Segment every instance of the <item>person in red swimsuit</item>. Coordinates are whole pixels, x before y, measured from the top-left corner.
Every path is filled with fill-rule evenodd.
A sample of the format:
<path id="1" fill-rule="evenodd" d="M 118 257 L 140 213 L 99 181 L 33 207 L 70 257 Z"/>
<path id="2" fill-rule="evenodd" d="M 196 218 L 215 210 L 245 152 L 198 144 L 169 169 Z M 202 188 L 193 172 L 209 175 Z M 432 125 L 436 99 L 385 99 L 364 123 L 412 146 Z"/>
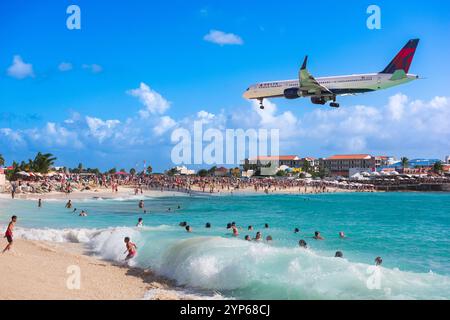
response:
<path id="1" fill-rule="evenodd" d="M 17 220 L 17 216 L 12 216 L 12 217 L 4 236 L 7 239 L 8 243 L 6 247 L 4 248 L 3 253 L 10 250 L 12 246 L 13 242 L 13 231 Z"/>
<path id="2" fill-rule="evenodd" d="M 127 253 L 128 251 L 128 255 L 126 256 L 125 260 L 129 260 L 135 257 L 135 256 L 137 252 L 137 246 L 133 243 L 131 242 L 129 237 L 125 237 L 124 241 L 126 245 L 127 250 L 123 253 Z"/>

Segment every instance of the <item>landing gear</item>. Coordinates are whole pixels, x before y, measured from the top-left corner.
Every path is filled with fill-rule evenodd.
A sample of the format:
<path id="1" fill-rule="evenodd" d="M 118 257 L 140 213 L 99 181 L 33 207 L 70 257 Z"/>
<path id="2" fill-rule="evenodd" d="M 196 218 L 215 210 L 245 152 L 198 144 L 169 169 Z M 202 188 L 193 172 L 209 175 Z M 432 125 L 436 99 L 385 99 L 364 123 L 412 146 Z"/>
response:
<path id="1" fill-rule="evenodd" d="M 264 109 L 263 100 L 264 99 L 258 99 L 260 103 L 260 109 L 263 110 Z"/>
<path id="2" fill-rule="evenodd" d="M 329 106 L 335 108 L 339 108 L 340 104 L 339 106 L 339 103 L 333 102 L 331 102 Z"/>

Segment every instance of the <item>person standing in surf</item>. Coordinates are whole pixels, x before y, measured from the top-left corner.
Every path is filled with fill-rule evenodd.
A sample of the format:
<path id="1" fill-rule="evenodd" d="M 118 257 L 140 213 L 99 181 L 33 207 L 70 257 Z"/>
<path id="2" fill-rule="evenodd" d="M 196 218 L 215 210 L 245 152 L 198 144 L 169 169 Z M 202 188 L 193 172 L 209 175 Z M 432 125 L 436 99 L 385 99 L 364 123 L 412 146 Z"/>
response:
<path id="1" fill-rule="evenodd" d="M 16 217 L 15 215 L 11 217 L 11 219 L 10 223 L 9 223 L 4 237 L 6 238 L 8 243 L 6 247 L 4 249 L 2 253 L 4 253 L 7 251 L 11 250 L 13 242 L 13 232 L 17 219 L 17 215 Z"/>
<path id="2" fill-rule="evenodd" d="M 126 249 L 128 249 L 123 253 L 127 253 L 128 251 L 128 254 L 125 259 L 127 261 L 135 257 L 137 253 L 137 245 L 132 242 L 131 242 L 129 237 L 126 237 L 125 236 L 124 241 L 126 245 Z"/>

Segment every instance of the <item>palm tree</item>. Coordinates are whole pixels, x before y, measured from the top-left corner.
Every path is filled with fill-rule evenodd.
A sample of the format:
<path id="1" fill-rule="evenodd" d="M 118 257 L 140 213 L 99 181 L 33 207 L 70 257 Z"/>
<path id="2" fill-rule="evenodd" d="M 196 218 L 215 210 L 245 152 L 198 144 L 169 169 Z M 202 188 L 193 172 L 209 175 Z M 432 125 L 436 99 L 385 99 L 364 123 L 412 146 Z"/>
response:
<path id="1" fill-rule="evenodd" d="M 4 166 L 5 164 L 5 160 L 2 154 L 0 154 L 0 166 Z"/>
<path id="2" fill-rule="evenodd" d="M 306 173 L 309 173 L 311 170 L 311 166 L 309 161 L 305 160 L 303 163 L 302 167 L 302 171 Z"/>
<path id="3" fill-rule="evenodd" d="M 409 159 L 407 157 L 403 157 L 399 160 L 401 160 L 402 167 L 404 168 L 408 167 L 409 163 Z"/>
<path id="4" fill-rule="evenodd" d="M 439 174 L 443 171 L 443 166 L 441 161 L 436 161 L 438 162 L 434 163 L 433 168 L 433 172 Z"/>
<path id="5" fill-rule="evenodd" d="M 35 158 L 32 162 L 32 167 L 31 169 L 35 172 L 44 173 L 48 173 L 49 170 L 56 160 L 56 156 L 55 158 L 51 153 L 42 154 L 41 152 L 38 152 Z"/>

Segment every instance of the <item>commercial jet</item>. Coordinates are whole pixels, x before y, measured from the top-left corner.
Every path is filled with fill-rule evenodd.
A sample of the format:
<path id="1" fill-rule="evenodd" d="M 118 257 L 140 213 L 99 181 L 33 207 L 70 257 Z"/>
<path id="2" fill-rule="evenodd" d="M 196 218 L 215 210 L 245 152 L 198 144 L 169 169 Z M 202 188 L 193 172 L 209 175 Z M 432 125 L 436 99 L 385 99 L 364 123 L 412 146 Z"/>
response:
<path id="1" fill-rule="evenodd" d="M 337 96 L 352 95 L 360 94 L 388 88 L 410 82 L 419 78 L 417 75 L 407 73 L 408 72 L 420 39 L 411 39 L 405 45 L 384 70 L 378 73 L 358 74 L 351 75 L 314 78 L 307 69 L 308 56 L 306 56 L 302 65 L 299 71 L 299 78 L 294 80 L 288 80 L 258 83 L 249 87 L 244 93 L 243 97 L 249 99 L 255 99 L 259 100 L 261 109 L 264 109 L 263 100 L 267 98 L 272 98 L 283 97 L 287 99 L 296 99 L 302 97 L 309 97 L 313 104 L 323 105 L 330 101 L 330 107 L 338 108 L 339 104 L 335 101 Z"/>

